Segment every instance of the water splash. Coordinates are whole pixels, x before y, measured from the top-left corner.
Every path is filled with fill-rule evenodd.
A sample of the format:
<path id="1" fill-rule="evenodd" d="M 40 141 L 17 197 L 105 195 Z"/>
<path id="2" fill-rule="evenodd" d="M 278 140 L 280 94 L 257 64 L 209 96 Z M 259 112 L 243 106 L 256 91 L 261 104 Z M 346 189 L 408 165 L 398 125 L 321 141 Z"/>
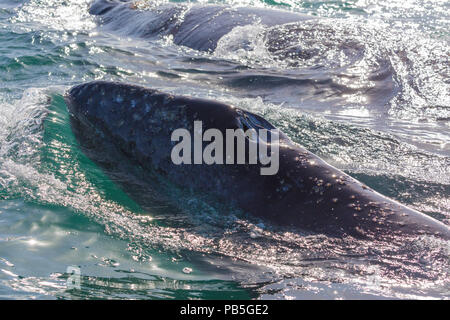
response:
<path id="1" fill-rule="evenodd" d="M 209 297 L 223 289 L 231 296 L 242 297 L 242 286 L 257 291 L 253 296 L 284 298 L 326 297 L 339 299 L 357 297 L 448 298 L 448 243 L 432 238 L 414 238 L 391 244 L 359 242 L 354 239 L 332 239 L 319 235 L 309 235 L 265 224 L 261 221 L 234 212 L 224 215 L 204 203 L 201 198 L 183 194 L 173 214 L 164 214 L 157 208 L 143 209 L 82 154 L 72 134 L 62 94 L 66 87 L 48 88 L 56 83 L 66 85 L 92 79 L 106 79 L 133 82 L 177 93 L 221 100 L 263 115 L 283 130 L 294 140 L 378 190 L 446 222 L 450 222 L 448 134 L 448 92 L 444 89 L 448 79 L 447 31 L 438 19 L 426 27 L 422 20 L 410 29 L 412 22 L 389 21 L 393 17 L 424 12 L 413 4 L 406 12 L 398 6 L 370 2 L 286 2 L 294 10 L 331 18 L 302 24 L 293 35 L 279 29 L 268 30 L 259 26 L 233 30 L 213 55 L 177 47 L 168 39 L 150 42 L 100 32 L 86 12 L 87 1 L 71 2 L 33 0 L 18 8 L 0 33 L 0 39 L 10 60 L 1 60 L 0 165 L 0 219 L 7 220 L 0 234 L 1 247 L 12 250 L 0 252 L 1 288 L 13 288 L 18 296 L 76 298 L 121 296 L 169 298 L 180 297 L 180 293 L 162 285 L 162 281 L 182 281 L 186 297 Z M 277 33 L 279 39 L 310 49 L 318 48 L 314 55 L 279 60 L 267 47 L 267 32 Z M 66 264 L 83 261 L 86 274 L 83 279 L 86 290 L 76 294 L 63 291 Z M 387 103 L 382 99 L 368 104 L 367 92 L 378 86 L 396 96 Z M 258 77 L 280 83 L 274 96 L 255 84 Z M 43 271 L 47 266 L 42 260 L 27 271 L 28 259 L 50 257 L 52 276 Z M 58 242 L 64 246 L 59 255 L 50 255 L 46 250 L 53 250 Z M 301 97 L 288 87 L 292 82 L 301 84 Z M 259 6 L 273 6 L 257 1 L 232 1 L 238 5 L 252 3 Z M 29 49 L 17 57 L 13 45 Z M 6 255 L 23 251 L 29 255 L 24 258 Z M 94 246 L 96 237 L 100 247 L 110 244 L 104 251 Z M 129 271 L 143 267 L 145 274 Z M 213 283 L 202 282 L 204 278 L 219 280 Z M 62 256 L 65 264 L 54 266 Z M 286 108 L 301 106 L 302 112 Z M 245 87 L 247 79 L 254 79 L 252 84 Z M 37 84 L 47 89 L 30 89 Z M 253 76 L 242 81 L 241 74 Z M 280 97 L 289 102 L 278 105 Z M 315 64 L 323 66 L 321 70 L 314 70 Z M 239 284 L 225 282 L 234 278 Z M 364 20 L 369 16 L 380 20 Z"/>

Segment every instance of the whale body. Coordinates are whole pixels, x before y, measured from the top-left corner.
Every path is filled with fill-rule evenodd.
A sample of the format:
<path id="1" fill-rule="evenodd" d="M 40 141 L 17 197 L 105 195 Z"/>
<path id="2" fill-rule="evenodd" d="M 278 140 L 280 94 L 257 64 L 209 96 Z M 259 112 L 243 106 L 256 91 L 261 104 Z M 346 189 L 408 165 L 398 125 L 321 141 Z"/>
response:
<path id="1" fill-rule="evenodd" d="M 185 128 L 194 135 L 194 121 L 202 121 L 204 130 L 214 128 L 225 134 L 226 129 L 242 129 L 257 128 L 276 129 L 273 125 L 260 116 L 232 106 L 214 101 L 173 95 L 138 86 L 111 82 L 94 81 L 76 86 L 69 90 L 66 97 L 74 131 L 82 145 L 87 141 L 96 139 L 91 148 L 101 150 L 100 145 L 106 142 L 116 147 L 119 153 L 146 171 L 161 176 L 178 187 L 213 196 L 217 200 L 235 206 L 252 215 L 277 224 L 297 227 L 303 230 L 339 237 L 348 236 L 387 240 L 406 235 L 433 235 L 450 240 L 450 231 L 446 225 L 422 213 L 403 205 L 380 194 L 329 164 L 299 145 L 294 143 L 280 131 L 279 154 L 279 171 L 273 175 L 260 175 L 261 164 L 205 164 L 174 164 L 171 158 L 171 152 L 175 142 L 171 141 L 171 134 L 178 128 Z M 98 157 L 107 157 L 100 150 Z"/>
<path id="2" fill-rule="evenodd" d="M 91 6 L 89 12 L 93 15 L 100 16 L 100 22 L 114 30 L 119 30 L 128 34 L 144 38 L 150 38 L 158 36 L 172 36 L 175 44 L 184 46 L 201 51 L 214 51 L 219 40 L 234 28 L 239 27 L 258 24 L 267 27 L 278 26 L 312 19 L 312 17 L 295 13 L 290 13 L 285 11 L 243 7 L 236 8 L 218 5 L 167 4 L 137 10 L 135 3 L 131 1 L 105 0 L 96 0 Z M 277 37 L 278 33 L 274 29 L 269 38 L 268 44 L 272 46 L 268 51 L 277 51 L 283 40 Z M 291 55 L 297 49 L 290 48 Z"/>

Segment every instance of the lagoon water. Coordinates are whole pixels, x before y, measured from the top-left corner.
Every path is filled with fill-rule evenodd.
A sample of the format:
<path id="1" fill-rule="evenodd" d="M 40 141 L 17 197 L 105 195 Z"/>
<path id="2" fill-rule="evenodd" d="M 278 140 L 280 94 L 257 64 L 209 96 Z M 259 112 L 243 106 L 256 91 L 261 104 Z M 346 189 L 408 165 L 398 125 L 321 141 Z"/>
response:
<path id="1" fill-rule="evenodd" d="M 306 53 L 283 58 L 267 49 L 264 27 L 258 24 L 236 28 L 222 38 L 214 52 L 201 52 L 174 44 L 170 37 L 143 39 L 133 35 L 133 20 L 126 31 L 99 25 L 97 18 L 88 14 L 89 0 L 0 0 L 0 299 L 95 299 L 99 298 L 150 299 L 319 299 L 450 298 L 450 243 L 431 237 L 419 236 L 392 244 L 359 241 L 351 238 L 337 239 L 297 232 L 234 213 L 220 215 L 199 198 L 180 194 L 180 206 L 157 202 L 144 210 L 98 167 L 82 153 L 72 132 L 63 93 L 73 85 L 96 79 L 120 81 L 142 85 L 173 93 L 220 100 L 260 114 L 280 128 L 293 140 L 378 191 L 450 225 L 450 4 L 443 0 L 349 0 L 345 1 L 261 0 L 202 0 L 195 3 L 261 7 L 305 14 L 318 18 L 300 23 L 295 33 L 272 29 L 284 43 L 286 53 L 293 45 L 303 48 Z M 70 266 L 80 268 L 80 289 L 67 285 Z M 169 0 L 141 2 L 142 10 L 150 10 Z"/>

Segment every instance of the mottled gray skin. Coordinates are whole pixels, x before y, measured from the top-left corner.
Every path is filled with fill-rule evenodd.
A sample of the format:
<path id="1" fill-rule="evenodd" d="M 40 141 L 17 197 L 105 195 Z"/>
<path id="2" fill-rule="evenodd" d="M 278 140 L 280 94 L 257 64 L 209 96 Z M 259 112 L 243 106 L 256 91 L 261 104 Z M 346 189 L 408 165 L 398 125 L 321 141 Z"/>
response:
<path id="1" fill-rule="evenodd" d="M 130 35 L 134 35 L 144 38 L 149 38 L 161 35 L 172 35 L 175 44 L 182 45 L 201 51 L 214 51 L 220 38 L 231 31 L 235 27 L 259 23 L 269 27 L 307 20 L 313 17 L 282 11 L 243 7 L 237 8 L 215 5 L 167 4 L 145 10 L 136 9 L 133 1 L 105 0 L 95 0 L 90 9 L 90 13 L 101 17 L 101 22 L 113 29 L 123 31 Z M 277 42 L 276 45 L 280 45 L 275 35 L 272 42 Z"/>
<path id="2" fill-rule="evenodd" d="M 195 119 L 203 122 L 203 130 L 215 127 L 224 133 L 226 129 L 274 128 L 270 123 L 255 114 L 217 102 L 171 95 L 137 86 L 107 82 L 91 82 L 74 87 L 67 94 L 68 107 L 81 142 L 98 137 L 95 147 L 101 150 L 101 141 L 115 145 L 121 153 L 149 172 L 156 173 L 179 187 L 210 195 L 225 203 L 234 205 L 253 215 L 281 225 L 292 225 L 302 229 L 340 237 L 349 235 L 361 238 L 391 239 L 396 236 L 430 234 L 450 239 L 449 228 L 437 220 L 385 197 L 325 162 L 307 150 L 293 143 L 282 132 L 280 140 L 280 164 L 278 174 L 270 176 L 260 175 L 260 165 L 205 165 L 174 165 L 171 160 L 171 151 L 176 142 L 171 142 L 171 133 L 178 128 L 186 128 L 193 134 L 192 130 Z M 107 157 L 100 153 L 99 157 Z"/>

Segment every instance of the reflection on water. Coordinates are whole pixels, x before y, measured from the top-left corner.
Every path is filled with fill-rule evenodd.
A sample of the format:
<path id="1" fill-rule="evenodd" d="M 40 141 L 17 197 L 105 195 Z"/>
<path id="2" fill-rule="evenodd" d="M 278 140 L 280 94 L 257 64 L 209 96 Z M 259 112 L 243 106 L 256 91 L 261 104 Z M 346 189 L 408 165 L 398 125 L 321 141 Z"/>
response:
<path id="1" fill-rule="evenodd" d="M 71 85 L 94 79 L 127 81 L 179 94 L 217 99 L 262 115 L 281 129 L 292 139 L 380 192 L 433 216 L 447 224 L 450 220 L 450 165 L 449 108 L 448 4 L 437 1 L 426 3 L 361 1 L 339 2 L 285 1 L 277 8 L 314 15 L 319 19 L 282 27 L 247 26 L 236 28 L 220 40 L 216 52 L 206 53 L 175 45 L 170 37 L 144 39 L 98 26 L 95 19 L 87 13 L 88 1 L 31 0 L 21 5 L 15 1 L 3 1 L 0 8 L 0 298 L 268 298 L 287 299 L 310 298 L 448 298 L 449 243 L 429 237 L 417 237 L 390 244 L 300 234 L 294 230 L 279 228 L 233 212 L 223 215 L 196 198 L 174 192 L 178 205 L 159 203 L 142 208 L 81 152 L 71 130 L 62 94 Z M 81 290 L 67 290 L 67 266 L 79 266 L 81 271 Z M 232 0 L 224 3 L 265 7 L 274 5 L 254 0 Z"/>

